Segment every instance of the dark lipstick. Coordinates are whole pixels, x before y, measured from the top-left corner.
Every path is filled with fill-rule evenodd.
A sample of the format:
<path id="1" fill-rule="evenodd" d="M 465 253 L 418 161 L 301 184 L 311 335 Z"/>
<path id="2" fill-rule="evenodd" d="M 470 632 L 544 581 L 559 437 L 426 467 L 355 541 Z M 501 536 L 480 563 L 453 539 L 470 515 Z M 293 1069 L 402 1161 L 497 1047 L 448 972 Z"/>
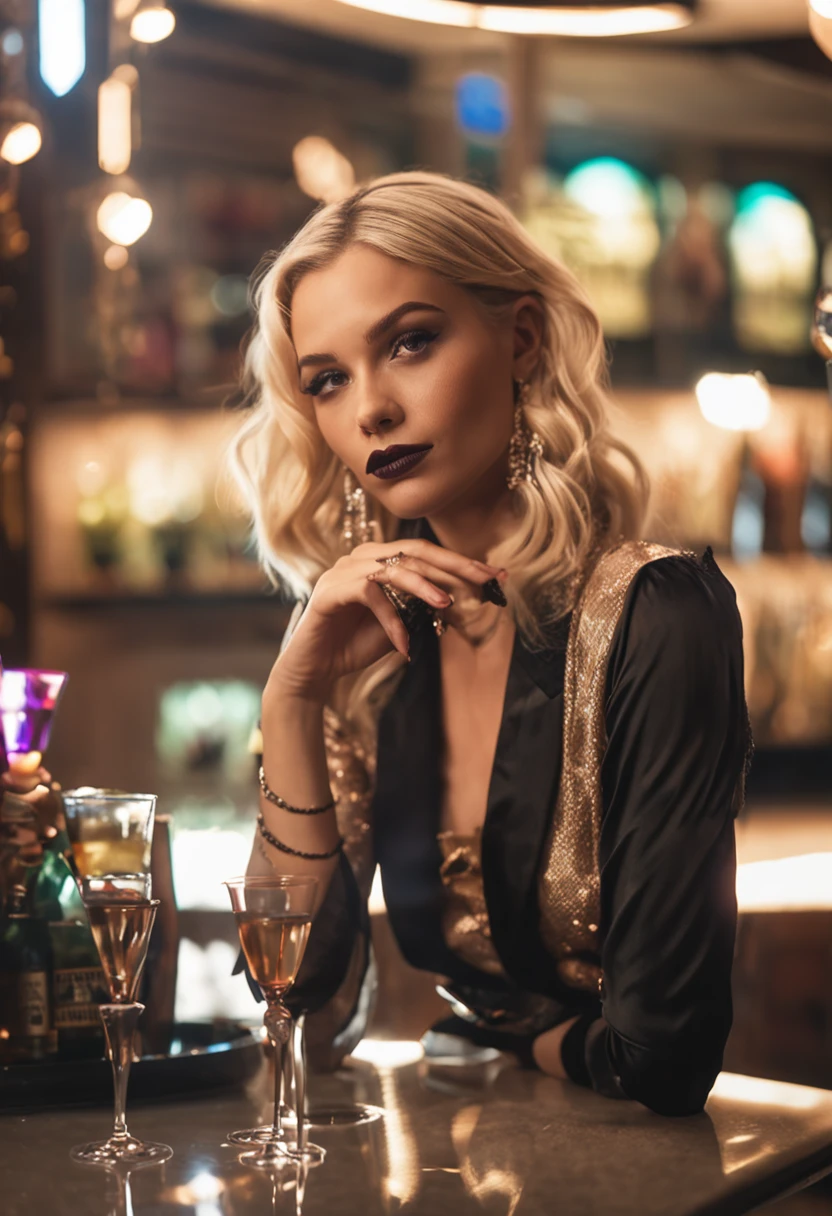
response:
<path id="1" fill-rule="evenodd" d="M 392 445 L 383 450 L 377 449 L 370 454 L 366 468 L 367 474 L 373 474 L 382 479 L 392 479 L 411 469 L 422 460 L 433 445 L 427 444 L 420 445 Z"/>

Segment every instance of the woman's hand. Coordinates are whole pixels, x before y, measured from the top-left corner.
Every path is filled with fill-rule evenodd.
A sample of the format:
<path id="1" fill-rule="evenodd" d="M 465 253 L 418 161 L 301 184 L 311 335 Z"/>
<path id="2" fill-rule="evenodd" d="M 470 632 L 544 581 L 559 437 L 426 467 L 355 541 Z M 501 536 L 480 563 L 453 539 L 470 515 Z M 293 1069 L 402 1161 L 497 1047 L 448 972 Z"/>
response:
<path id="1" fill-rule="evenodd" d="M 4 789 L 19 795 L 27 794 L 33 791 L 40 785 L 50 786 L 51 776 L 41 763 L 42 757 L 40 752 L 31 752 L 27 754 L 13 754 L 8 757 L 9 769 L 0 775 L 0 792 Z"/>
<path id="2" fill-rule="evenodd" d="M 34 752 L 26 755 L 10 755 L 8 772 L 0 774 L 0 848 L 14 850 L 27 865 L 39 864 L 43 856 L 43 844 L 65 827 L 62 801 L 58 793 L 58 785 L 53 790 L 51 775 L 41 764 L 41 753 Z M 5 813 L 2 806 L 3 796 L 7 792 L 13 796 Z"/>
<path id="3" fill-rule="evenodd" d="M 407 657 L 410 637 L 399 614 L 379 584 L 383 582 L 438 609 L 453 622 L 450 612 L 468 614 L 482 608 L 482 586 L 501 573 L 498 569 L 422 539 L 405 539 L 387 543 L 367 543 L 358 546 L 319 578 L 294 633 L 274 667 L 269 682 L 278 686 L 282 693 L 305 699 L 324 701 L 335 680 L 369 666 L 394 649 Z M 392 566 L 378 561 L 402 553 L 405 557 Z"/>

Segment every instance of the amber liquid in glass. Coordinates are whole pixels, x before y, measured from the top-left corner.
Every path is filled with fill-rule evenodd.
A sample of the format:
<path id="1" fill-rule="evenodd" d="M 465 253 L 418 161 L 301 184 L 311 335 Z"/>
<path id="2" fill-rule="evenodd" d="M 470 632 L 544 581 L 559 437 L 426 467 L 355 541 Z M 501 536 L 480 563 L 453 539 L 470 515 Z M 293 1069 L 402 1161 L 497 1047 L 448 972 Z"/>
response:
<path id="1" fill-rule="evenodd" d="M 305 949 L 311 926 L 311 918 L 305 915 L 264 916 L 249 912 L 235 913 L 241 943 L 251 974 L 268 999 L 279 999 L 295 980 Z"/>
<path id="2" fill-rule="evenodd" d="M 147 953 L 152 924 L 155 917 L 156 905 L 147 900 L 104 899 L 86 904 L 92 933 L 97 946 L 113 1003 L 120 1004 L 135 1001 Z"/>
<path id="3" fill-rule="evenodd" d="M 107 840 L 103 839 L 73 841 L 72 848 L 76 866 L 81 878 L 87 878 L 110 874 L 140 874 L 147 868 L 146 843 L 139 837 L 133 838 Z"/>

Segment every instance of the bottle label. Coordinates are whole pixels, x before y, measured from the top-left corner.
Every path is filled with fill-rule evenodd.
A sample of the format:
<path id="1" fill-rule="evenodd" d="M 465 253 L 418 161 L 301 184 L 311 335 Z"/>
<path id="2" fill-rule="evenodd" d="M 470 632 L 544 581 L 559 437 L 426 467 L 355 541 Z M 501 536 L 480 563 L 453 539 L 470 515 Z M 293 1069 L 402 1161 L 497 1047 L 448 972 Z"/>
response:
<path id="1" fill-rule="evenodd" d="M 101 967 L 80 967 L 65 969 L 56 969 L 54 973 L 55 1023 L 58 1029 L 89 1027 L 100 1028 L 99 1003 L 107 1000 L 106 985 Z"/>
<path id="2" fill-rule="evenodd" d="M 50 1034 L 47 972 L 42 971 L 0 973 L 0 992 L 2 996 L 0 1003 L 0 1035 L 5 1038 L 15 1037 L 46 1038 Z"/>

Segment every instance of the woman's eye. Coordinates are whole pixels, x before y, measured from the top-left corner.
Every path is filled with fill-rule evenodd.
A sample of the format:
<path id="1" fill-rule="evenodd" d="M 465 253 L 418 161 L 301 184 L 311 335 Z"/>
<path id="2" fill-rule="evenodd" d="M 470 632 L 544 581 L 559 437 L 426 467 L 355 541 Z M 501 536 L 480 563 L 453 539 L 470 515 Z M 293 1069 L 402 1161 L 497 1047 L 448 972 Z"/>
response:
<path id="1" fill-rule="evenodd" d="M 307 385 L 301 389 L 301 392 L 314 397 L 320 395 L 322 391 L 328 388 L 336 388 L 341 386 L 340 383 L 333 383 L 333 378 L 341 377 L 345 379 L 345 373 L 337 371 L 328 371 L 320 373 Z"/>
<path id="2" fill-rule="evenodd" d="M 435 332 L 424 330 L 414 330 L 399 336 L 393 344 L 392 353 L 394 358 L 401 349 L 411 354 L 418 354 L 423 350 L 439 335 Z"/>

